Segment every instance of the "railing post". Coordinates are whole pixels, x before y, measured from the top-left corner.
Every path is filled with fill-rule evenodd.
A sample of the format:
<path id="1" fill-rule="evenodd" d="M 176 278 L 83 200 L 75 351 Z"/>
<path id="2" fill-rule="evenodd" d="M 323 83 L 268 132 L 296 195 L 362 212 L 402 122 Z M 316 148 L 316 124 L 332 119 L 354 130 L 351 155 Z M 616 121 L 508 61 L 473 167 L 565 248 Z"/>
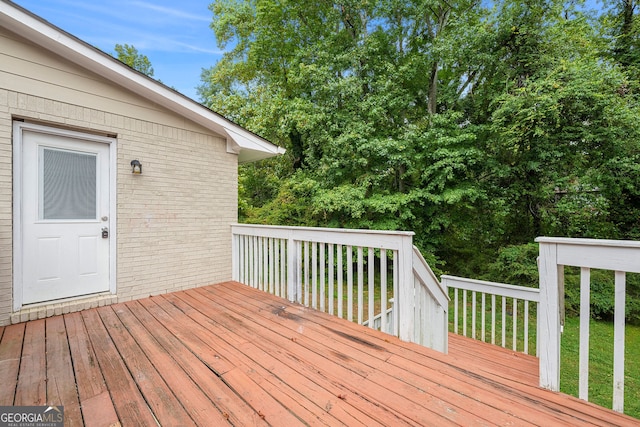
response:
<path id="1" fill-rule="evenodd" d="M 412 235 L 401 236 L 402 242 L 398 254 L 399 260 L 398 265 L 399 269 L 398 280 L 398 304 L 397 304 L 399 323 L 399 339 L 406 341 L 413 341 L 415 326 L 414 322 L 415 300 L 413 268 L 413 250 Z"/>
<path id="2" fill-rule="evenodd" d="M 560 301 L 563 296 L 561 290 L 561 281 L 564 266 L 557 264 L 557 243 L 551 243 L 539 242 L 540 254 L 539 262 L 540 294 L 539 312 L 537 322 L 537 335 L 539 342 L 539 362 L 540 386 L 555 391 L 559 391 L 560 381 L 560 342 L 561 334 Z"/>

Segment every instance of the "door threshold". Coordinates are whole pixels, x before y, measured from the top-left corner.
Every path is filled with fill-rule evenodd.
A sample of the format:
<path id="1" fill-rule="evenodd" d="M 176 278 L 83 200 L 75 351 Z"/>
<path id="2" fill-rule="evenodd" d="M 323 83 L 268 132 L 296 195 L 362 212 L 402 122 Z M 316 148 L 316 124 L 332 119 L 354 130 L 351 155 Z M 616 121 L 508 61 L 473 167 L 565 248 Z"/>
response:
<path id="1" fill-rule="evenodd" d="M 106 292 L 102 293 L 82 296 L 26 305 L 20 310 L 11 314 L 10 320 L 12 324 L 41 319 L 58 315 L 70 313 L 103 306 L 113 304 L 117 302 L 117 295 Z"/>

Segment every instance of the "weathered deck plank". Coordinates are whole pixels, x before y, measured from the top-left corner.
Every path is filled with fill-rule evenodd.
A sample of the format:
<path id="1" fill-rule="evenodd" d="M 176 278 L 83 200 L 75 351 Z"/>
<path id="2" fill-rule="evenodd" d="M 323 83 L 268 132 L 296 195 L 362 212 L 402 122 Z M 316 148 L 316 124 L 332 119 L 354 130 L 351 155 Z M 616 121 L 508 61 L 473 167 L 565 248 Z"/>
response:
<path id="1" fill-rule="evenodd" d="M 84 425 L 99 427 L 115 426 L 119 422 L 117 414 L 107 387 L 94 350 L 80 313 L 72 313 L 64 316 L 69 347 L 73 364 L 75 379 Z"/>
<path id="2" fill-rule="evenodd" d="M 269 330 L 282 335 L 285 342 L 290 335 L 298 346 L 305 350 L 288 349 L 300 359 L 312 362 L 314 370 L 323 369 L 323 375 L 336 382 L 347 381 L 352 387 L 345 396 L 359 394 L 381 406 L 385 406 L 407 418 L 405 422 L 423 425 L 436 422 L 440 425 L 452 422 L 461 425 L 468 425 L 490 420 L 492 416 L 505 418 L 504 422 L 515 420 L 511 417 L 502 417 L 504 413 L 482 406 L 483 419 L 465 409 L 445 400 L 447 389 L 440 387 L 437 383 L 423 379 L 418 388 L 408 383 L 412 376 L 401 368 L 384 362 L 393 355 L 385 348 L 354 330 L 341 330 L 332 323 L 331 328 L 312 322 L 290 310 L 284 310 L 279 301 L 273 301 L 275 305 L 266 305 L 267 298 L 258 301 L 245 294 L 243 299 L 232 298 L 230 294 L 224 294 L 230 298 L 225 300 L 223 306 L 240 316 L 244 313 L 254 312 L 259 316 L 263 313 L 279 313 L 275 316 L 271 315 L 260 320 Z M 273 341 L 262 344 L 262 351 L 268 351 L 270 347 L 278 345 L 278 338 L 274 337 Z M 339 362 L 334 365 L 329 364 L 327 355 Z M 397 419 L 388 420 L 384 422 L 402 422 Z M 223 292 L 218 292 L 215 297 L 220 298 Z M 393 394 L 387 393 L 388 388 L 394 390 Z M 430 388 L 436 391 L 429 393 Z"/>
<path id="3" fill-rule="evenodd" d="M 158 342 L 150 331 L 146 329 L 147 325 L 138 320 L 127 306 L 121 304 L 112 307 L 113 309 L 134 340 L 140 347 L 141 352 L 148 357 L 149 361 L 155 368 L 170 390 L 172 390 L 179 402 L 189 402 L 188 413 L 195 423 L 202 426 L 219 425 L 226 423 L 226 419 L 222 415 L 189 375 L 179 366 L 178 362 L 172 357 L 171 353 Z M 182 407 L 180 407 L 180 414 L 182 414 Z"/>
<path id="4" fill-rule="evenodd" d="M 96 351 L 96 359 L 99 364 L 120 422 L 124 425 L 153 425 L 155 421 L 154 416 L 139 390 L 135 381 L 128 369 L 101 320 L 96 309 L 82 312 L 82 316 L 93 347 Z M 88 420 L 93 417 L 87 416 Z"/>
<path id="5" fill-rule="evenodd" d="M 46 369 L 45 328 L 45 320 L 42 319 L 26 323 L 24 341 L 22 354 L 20 360 L 20 368 L 14 403 L 17 406 L 37 406 L 46 404 Z"/>
<path id="6" fill-rule="evenodd" d="M 0 377 L 6 382 L 6 386 L 0 387 L 0 406 L 9 406 L 14 405 L 14 401 L 19 370 L 25 329 L 26 324 L 22 323 L 5 327 L 2 336 L 0 343 Z"/>
<path id="7" fill-rule="evenodd" d="M 537 388 L 537 359 L 468 339 L 450 336 L 450 354 L 445 355 L 263 293 L 239 284 L 230 282 L 7 327 L 0 330 L 0 373 L 9 386 L 0 388 L 0 404 L 64 404 L 68 425 L 225 425 L 320 425 L 325 426 L 440 425 L 640 425 L 640 421 L 559 393 L 554 393 Z"/>
<path id="8" fill-rule="evenodd" d="M 135 380 L 137 385 L 151 411 L 157 419 L 161 419 L 171 425 L 179 425 L 187 420 L 190 424 L 194 423 L 158 371 L 158 368 L 175 369 L 175 363 L 171 366 L 157 367 L 152 363 L 116 315 L 113 310 L 118 308 L 118 305 L 103 307 L 97 310 L 102 321 L 108 331 L 121 359 L 125 364 L 129 372 Z M 164 349 L 156 347 L 153 351 L 158 352 Z"/>
<path id="9" fill-rule="evenodd" d="M 169 331 L 169 335 L 162 334 L 162 338 L 165 342 L 170 343 L 171 347 L 166 346 L 180 361 L 182 368 L 193 377 L 205 393 L 214 403 L 225 419 L 234 425 L 266 425 L 260 416 L 223 381 L 222 375 L 235 367 L 232 363 L 223 359 L 215 348 L 210 347 L 209 344 L 215 344 L 209 340 L 209 336 L 204 336 L 199 328 L 194 328 L 193 323 L 186 323 L 184 315 L 174 318 L 157 304 L 158 298 L 142 300 L 138 302 L 145 310 L 135 310 L 140 319 L 154 319 Z"/>
<path id="10" fill-rule="evenodd" d="M 46 320 L 46 353 L 47 359 L 46 364 L 47 380 L 46 384 L 47 388 L 46 395 L 47 404 L 56 405 L 57 402 L 65 402 L 64 408 L 65 426 L 81 426 L 83 423 L 79 402 L 66 330 L 64 319 L 61 315 Z"/>
<path id="11" fill-rule="evenodd" d="M 331 329 L 327 329 L 323 316 L 318 316 L 318 323 L 308 321 L 318 312 L 302 316 L 293 310 L 280 311 L 279 316 L 283 322 L 290 321 L 292 334 L 301 325 L 289 319 L 300 319 L 304 324 L 304 338 L 312 338 L 314 329 L 320 331 L 315 334 L 323 341 L 316 351 L 322 351 L 332 348 L 331 341 L 324 341 L 329 330 L 329 336 L 335 342 L 340 342 L 352 348 L 343 352 L 352 356 L 352 361 L 372 368 L 367 374 L 367 379 L 374 381 L 379 385 L 390 388 L 406 401 L 401 403 L 407 409 L 407 402 L 414 402 L 423 408 L 411 408 L 412 416 L 416 417 L 428 410 L 436 408 L 449 420 L 461 425 L 483 424 L 509 424 L 528 425 L 532 413 L 524 412 L 524 418 L 518 418 L 503 409 L 517 406 L 537 412 L 536 405 L 526 400 L 517 400 L 506 394 L 495 395 L 495 388 L 486 385 L 482 382 L 468 382 L 469 375 L 476 375 L 472 372 L 462 373 L 449 370 L 449 365 L 421 357 L 419 364 L 405 358 L 406 344 L 392 337 L 381 337 L 378 333 L 367 334 L 368 331 L 349 322 L 331 322 Z M 232 294 L 225 293 L 230 299 L 224 303 L 225 308 L 233 310 L 235 299 L 239 305 L 236 309 L 237 313 L 268 313 L 279 309 L 280 300 L 271 300 L 272 306 L 266 304 L 268 298 L 261 295 L 259 300 L 251 298 L 251 294 L 242 289 L 243 299 L 232 298 Z M 557 419 L 549 418 L 548 425 L 565 425 L 574 418 Z M 425 377 L 423 373 L 427 367 L 441 374 L 433 380 Z M 413 419 L 420 424 L 435 420 Z M 460 394 L 474 398 L 461 400 Z M 221 292 L 216 289 L 216 297 L 220 298 Z M 394 348 L 393 343 L 401 344 L 399 348 Z M 464 407 L 460 407 L 460 402 L 464 402 Z M 363 352 L 362 344 L 367 345 Z M 390 405 L 387 397 L 385 404 Z M 306 310 L 298 307 L 301 312 Z M 308 345 L 309 341 L 303 341 Z"/>
<path id="12" fill-rule="evenodd" d="M 287 337 L 275 342 L 266 339 L 264 333 L 270 334 L 272 328 L 267 328 L 257 335 L 246 321 L 227 310 L 221 310 L 217 303 L 212 304 L 219 307 L 215 310 L 210 302 L 200 303 L 197 298 L 189 298 L 187 293 L 179 295 L 195 307 L 207 308 L 207 312 L 214 315 L 223 336 L 233 330 L 234 335 L 240 335 L 244 340 L 228 350 L 234 352 L 233 359 L 243 360 L 252 366 L 260 368 L 260 373 L 270 382 L 277 385 L 292 396 L 292 400 L 304 405 L 307 411 L 311 411 L 329 423 L 335 423 L 334 417 L 338 411 L 349 418 L 341 418 L 350 422 L 358 421 L 367 425 L 386 424 L 375 417 L 382 417 L 383 421 L 399 423 L 398 416 L 385 416 L 379 408 L 369 402 L 362 410 L 353 409 L 338 396 L 346 397 L 346 387 L 338 388 L 327 380 L 326 374 L 314 367 L 308 368 L 308 355 L 298 354 L 292 351 L 292 347 L 298 345 Z M 206 321 L 202 314 L 193 314 L 197 318 Z M 305 382 L 295 381 L 295 378 L 307 378 Z M 290 385 L 295 384 L 295 389 Z"/>

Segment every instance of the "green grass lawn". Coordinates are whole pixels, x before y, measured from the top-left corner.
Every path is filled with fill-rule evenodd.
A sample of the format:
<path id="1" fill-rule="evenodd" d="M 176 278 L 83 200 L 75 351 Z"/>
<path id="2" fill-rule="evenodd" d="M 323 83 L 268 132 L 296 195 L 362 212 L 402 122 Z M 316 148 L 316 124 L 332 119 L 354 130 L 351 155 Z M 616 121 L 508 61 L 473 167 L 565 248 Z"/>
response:
<path id="1" fill-rule="evenodd" d="M 592 320 L 590 326 L 589 400 L 599 405 L 612 408 L 613 382 L 613 326 L 612 322 L 596 321 Z M 625 333 L 625 396 L 624 413 L 640 419 L 640 326 L 627 325 Z M 562 336 L 561 357 L 561 377 L 560 386 L 562 392 L 576 396 L 578 395 L 579 349 L 579 318 L 567 318 Z"/>

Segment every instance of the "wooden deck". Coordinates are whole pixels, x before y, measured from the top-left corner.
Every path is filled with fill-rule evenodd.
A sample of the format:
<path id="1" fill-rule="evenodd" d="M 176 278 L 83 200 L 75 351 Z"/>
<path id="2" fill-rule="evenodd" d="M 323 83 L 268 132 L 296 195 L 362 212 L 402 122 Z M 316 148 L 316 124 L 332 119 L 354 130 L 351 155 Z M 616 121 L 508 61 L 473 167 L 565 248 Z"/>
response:
<path id="1" fill-rule="evenodd" d="M 453 425 L 560 425 L 640 425 L 640 421 L 562 394 L 537 388 L 537 359 L 464 338 L 450 335 L 450 355 L 445 355 L 289 302 L 231 282 L 0 328 L 0 405 L 64 405 L 66 425 L 206 425 L 346 425 L 350 426 Z"/>

